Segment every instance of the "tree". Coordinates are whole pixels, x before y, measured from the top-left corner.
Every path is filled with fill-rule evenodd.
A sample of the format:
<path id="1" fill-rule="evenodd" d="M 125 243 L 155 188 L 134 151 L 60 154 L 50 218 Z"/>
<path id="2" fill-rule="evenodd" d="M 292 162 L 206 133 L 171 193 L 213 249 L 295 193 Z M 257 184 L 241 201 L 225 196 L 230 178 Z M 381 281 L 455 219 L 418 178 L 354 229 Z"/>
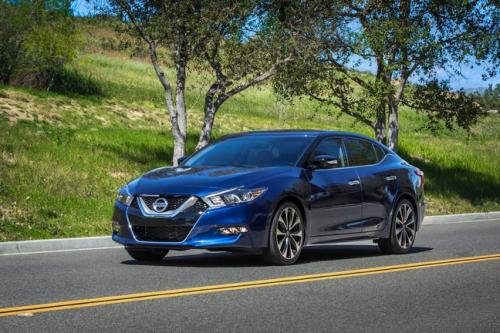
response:
<path id="1" fill-rule="evenodd" d="M 75 58 L 80 45 L 79 34 L 74 21 L 70 16 L 69 6 L 71 2 L 64 0 L 40 1 L 0 1 L 0 83 L 13 83 L 36 88 L 50 89 L 55 77 L 63 71 L 64 65 Z"/>
<path id="2" fill-rule="evenodd" d="M 494 88 L 492 84 L 490 84 L 487 89 L 483 92 L 483 95 L 476 99 L 480 100 L 479 101 L 485 108 L 490 109 L 499 110 L 500 106 L 500 84 L 496 84 Z"/>
<path id="3" fill-rule="evenodd" d="M 221 105 L 231 97 L 266 80 L 273 75 L 278 65 L 287 60 L 279 57 L 278 53 L 271 51 L 274 44 L 263 20 L 259 21 L 259 2 L 252 0 L 235 1 L 227 0 L 210 1 L 196 0 L 177 1 L 169 0 L 149 0 L 145 1 L 125 0 L 112 0 L 111 5 L 112 12 L 118 17 L 122 17 L 125 25 L 130 27 L 147 44 L 151 61 L 156 74 L 163 87 L 166 105 L 170 116 L 174 141 L 173 164 L 177 166 L 177 160 L 184 155 L 187 130 L 187 111 L 185 101 L 186 77 L 189 63 L 210 68 L 214 78 L 205 95 L 204 120 L 197 148 L 201 148 L 209 142 L 215 116 Z M 162 70 L 161 65 L 170 62 L 175 69 L 176 78 L 175 99 L 171 83 Z M 171 51 L 169 59 L 159 59 L 157 50 L 160 45 Z"/>
<path id="4" fill-rule="evenodd" d="M 231 18 L 223 20 L 214 20 L 210 30 L 214 32 L 206 46 L 202 58 L 212 68 L 214 80 L 205 94 L 204 115 L 204 120 L 196 149 L 200 149 L 209 143 L 215 116 L 221 105 L 231 97 L 249 88 L 265 81 L 274 75 L 279 67 L 291 60 L 285 41 L 275 28 L 274 19 L 266 7 L 256 2 L 249 1 L 246 7 L 241 5 L 245 2 L 218 9 L 229 11 L 222 17 Z"/>
<path id="5" fill-rule="evenodd" d="M 438 73 L 444 71 L 459 75 L 461 66 L 484 62 L 491 63 L 490 75 L 494 75 L 499 62 L 498 55 L 498 7 L 494 1 L 415 1 L 411 0 L 389 1 L 368 0 L 364 1 L 343 1 L 328 3 L 317 1 L 318 10 L 316 19 L 288 28 L 301 38 L 309 40 L 296 52 L 303 55 L 280 73 L 275 84 L 283 96 L 306 95 L 323 103 L 330 105 L 372 128 L 378 140 L 397 151 L 399 128 L 399 106 L 404 104 L 426 112 L 433 120 L 444 119 L 449 128 L 456 124 L 467 129 L 476 121 L 481 112 L 478 105 L 462 91 L 452 93 L 446 81 L 440 81 Z M 358 70 L 368 63 L 376 69 L 374 75 L 369 75 Z M 417 81 L 414 89 L 407 90 L 410 78 Z"/>
<path id="6" fill-rule="evenodd" d="M 0 0 L 0 82 L 4 84 L 8 84 L 11 78 L 20 57 L 23 42 L 29 30 L 29 19 L 30 7 L 24 4 L 23 5 L 15 6 L 9 3 Z"/>

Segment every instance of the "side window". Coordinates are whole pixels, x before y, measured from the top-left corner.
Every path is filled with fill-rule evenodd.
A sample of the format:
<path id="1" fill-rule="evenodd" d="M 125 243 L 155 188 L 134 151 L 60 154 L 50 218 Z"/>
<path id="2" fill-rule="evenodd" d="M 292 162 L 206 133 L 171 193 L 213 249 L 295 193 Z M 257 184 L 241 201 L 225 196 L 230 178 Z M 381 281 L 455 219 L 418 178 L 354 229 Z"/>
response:
<path id="1" fill-rule="evenodd" d="M 373 146 L 375 149 L 377 155 L 378 161 L 381 161 L 384 157 L 386 154 L 386 153 L 379 145 L 375 144 L 373 144 Z"/>
<path id="2" fill-rule="evenodd" d="M 329 155 L 334 157 L 338 159 L 340 164 L 339 167 L 343 167 L 347 166 L 347 160 L 342 143 L 342 140 L 338 138 L 324 138 L 318 145 L 315 149 L 311 157 L 312 158 L 321 155 Z"/>
<path id="3" fill-rule="evenodd" d="M 349 157 L 349 164 L 352 166 L 357 166 L 373 164 L 377 163 L 378 161 L 375 151 L 373 147 L 372 143 L 363 140 L 353 139 L 345 139 L 345 142 Z"/>

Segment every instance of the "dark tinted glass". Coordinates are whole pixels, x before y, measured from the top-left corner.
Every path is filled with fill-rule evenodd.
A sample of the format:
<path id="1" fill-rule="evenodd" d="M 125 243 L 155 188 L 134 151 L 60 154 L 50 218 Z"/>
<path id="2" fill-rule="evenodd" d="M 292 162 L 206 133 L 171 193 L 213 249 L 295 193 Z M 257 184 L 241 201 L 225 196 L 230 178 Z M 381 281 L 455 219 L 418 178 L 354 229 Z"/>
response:
<path id="1" fill-rule="evenodd" d="M 346 155 L 343 148 L 341 139 L 335 138 L 324 138 L 318 145 L 315 149 L 312 155 L 312 159 L 316 156 L 323 155 L 329 155 L 334 157 L 338 159 L 340 167 L 345 167 L 347 163 L 346 159 Z"/>
<path id="2" fill-rule="evenodd" d="M 349 157 L 349 163 L 351 166 L 355 166 L 373 164 L 377 163 L 378 161 L 376 154 L 372 144 L 370 142 L 361 140 L 353 139 L 346 139 L 345 142 Z"/>
<path id="3" fill-rule="evenodd" d="M 382 160 L 386 154 L 384 150 L 379 145 L 375 144 L 373 144 L 373 146 L 375 149 L 377 155 L 378 161 Z"/>
<path id="4" fill-rule="evenodd" d="M 291 166 L 296 164 L 303 153 L 313 140 L 313 137 L 298 136 L 294 137 L 276 136 L 262 136 L 245 136 L 230 138 L 216 143 L 196 153 L 186 161 L 184 165 L 189 167 L 198 166 L 234 166 L 255 167 L 278 166 Z"/>

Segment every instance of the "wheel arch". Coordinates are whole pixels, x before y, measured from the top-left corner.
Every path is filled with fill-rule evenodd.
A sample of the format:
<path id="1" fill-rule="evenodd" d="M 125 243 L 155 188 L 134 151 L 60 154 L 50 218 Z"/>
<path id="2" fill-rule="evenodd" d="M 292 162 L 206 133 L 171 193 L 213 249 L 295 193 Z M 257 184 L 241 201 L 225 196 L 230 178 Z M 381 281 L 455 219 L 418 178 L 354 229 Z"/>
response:
<path id="1" fill-rule="evenodd" d="M 420 218 L 417 203 L 415 196 L 408 192 L 402 192 L 397 198 L 394 203 L 393 208 L 391 212 L 391 222 L 392 220 L 392 215 L 393 213 L 400 201 L 405 199 L 409 201 L 411 204 L 414 210 L 414 212 L 416 216 L 417 227 L 417 231 L 419 230 L 420 226 L 418 222 Z"/>
<path id="2" fill-rule="evenodd" d="M 297 196 L 291 195 L 286 195 L 279 200 L 278 203 L 275 208 L 274 211 L 275 212 L 277 208 L 286 202 L 291 202 L 295 204 L 296 204 L 300 211 L 304 220 L 304 224 L 307 225 L 307 218 L 305 208 L 303 203 Z"/>
<path id="3" fill-rule="evenodd" d="M 306 210 L 306 206 L 303 200 L 299 195 L 292 193 L 286 193 L 279 198 L 273 206 L 269 215 L 268 225 L 271 226 L 273 218 L 277 210 L 283 203 L 288 202 L 292 202 L 298 207 L 303 218 L 305 236 L 304 234 L 304 241 L 306 241 L 309 234 L 308 229 L 308 215 Z M 267 233 L 270 234 L 270 232 Z M 268 239 L 269 242 L 269 236 Z"/>

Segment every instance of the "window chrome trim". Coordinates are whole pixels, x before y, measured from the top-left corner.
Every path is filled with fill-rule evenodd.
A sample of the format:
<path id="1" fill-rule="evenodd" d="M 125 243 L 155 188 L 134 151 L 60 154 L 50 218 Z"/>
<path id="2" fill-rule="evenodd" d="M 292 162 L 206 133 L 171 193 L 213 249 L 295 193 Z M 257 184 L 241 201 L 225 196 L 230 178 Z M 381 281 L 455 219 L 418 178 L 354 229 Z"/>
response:
<path id="1" fill-rule="evenodd" d="M 383 159 L 378 162 L 374 164 L 361 165 L 355 166 L 351 166 L 334 168 L 324 169 L 315 169 L 312 171 L 329 171 L 343 169 L 356 168 L 369 167 L 376 166 L 383 163 L 388 155 L 393 155 L 391 154 L 386 154 Z"/>
<path id="2" fill-rule="evenodd" d="M 192 196 L 187 199 L 181 206 L 174 210 L 170 210 L 160 213 L 154 211 L 150 209 L 147 206 L 142 197 L 146 196 L 147 197 L 161 197 L 158 195 L 143 195 L 141 196 L 137 196 L 138 201 L 140 205 L 138 205 L 140 209 L 142 214 L 147 217 L 174 217 L 180 213 L 194 205 L 198 199 L 196 196 Z"/>
<path id="3" fill-rule="evenodd" d="M 369 140 L 362 138 L 348 136 L 336 135 L 332 135 L 330 136 L 325 136 L 320 139 L 314 146 L 309 153 L 309 155 L 306 161 L 310 158 L 312 154 L 319 144 L 325 139 L 332 139 L 330 138 L 338 139 L 342 141 L 342 145 L 344 149 L 346 154 L 347 161 L 349 164 L 349 153 L 347 148 L 345 145 L 345 139 L 351 139 L 358 140 L 368 142 L 373 145 L 376 144 Z M 388 155 L 396 156 L 391 152 L 387 152 L 382 159 L 376 163 L 372 164 L 361 165 L 340 167 L 336 168 L 320 169 L 315 169 L 312 171 L 330 171 L 334 170 L 354 168 L 369 167 L 376 166 L 383 163 Z M 377 155 L 376 153 L 375 151 L 375 155 Z"/>

